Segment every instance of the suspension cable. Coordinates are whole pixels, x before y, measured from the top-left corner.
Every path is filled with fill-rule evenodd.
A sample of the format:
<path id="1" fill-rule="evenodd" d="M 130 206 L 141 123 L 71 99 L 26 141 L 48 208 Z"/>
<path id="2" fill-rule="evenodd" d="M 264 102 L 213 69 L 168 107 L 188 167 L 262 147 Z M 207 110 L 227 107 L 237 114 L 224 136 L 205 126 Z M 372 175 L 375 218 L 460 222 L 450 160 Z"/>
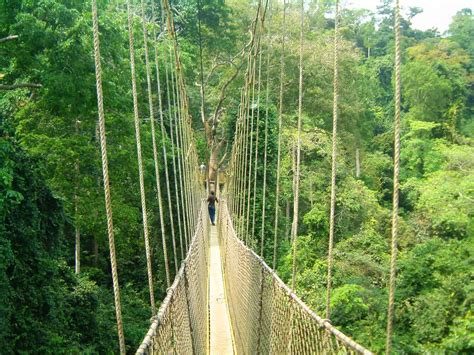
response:
<path id="1" fill-rule="evenodd" d="M 113 216 L 110 191 L 110 187 L 108 165 L 106 135 L 104 109 L 103 100 L 102 79 L 102 75 L 100 53 L 100 44 L 98 22 L 97 0 L 92 0 L 93 39 L 96 83 L 100 140 L 102 169 L 104 189 L 105 208 L 106 212 L 108 238 L 110 257 L 113 286 L 115 309 L 120 352 L 123 355 L 126 353 L 122 319 L 120 295 L 120 290 L 118 278 L 113 221 Z"/>
<path id="2" fill-rule="evenodd" d="M 276 268 L 277 259 L 278 237 L 279 211 L 280 209 L 279 203 L 280 189 L 280 177 L 281 155 L 282 124 L 283 108 L 283 94 L 285 62 L 285 51 L 286 29 L 286 0 L 283 0 L 283 9 L 281 45 L 280 70 L 280 84 L 279 101 L 278 124 L 278 135 L 277 158 L 276 181 L 275 204 L 274 236 L 273 265 L 273 270 L 277 269 Z"/>
<path id="3" fill-rule="evenodd" d="M 327 265 L 327 284 L 326 307 L 326 319 L 330 320 L 330 307 L 332 278 L 333 256 L 334 231 L 335 217 L 336 189 L 337 159 L 337 132 L 338 110 L 339 78 L 338 68 L 339 36 L 339 0 L 336 0 L 335 24 L 334 31 L 334 66 L 333 89 L 333 121 L 332 144 L 332 158 L 331 181 L 331 194 L 330 211 L 329 234 Z"/>
<path id="4" fill-rule="evenodd" d="M 292 290 L 295 290 L 296 268 L 296 253 L 297 243 L 298 223 L 299 193 L 301 149 L 301 132 L 303 89 L 303 45 L 304 23 L 304 0 L 301 0 L 300 21 L 300 32 L 299 55 L 299 85 L 298 108 L 296 154 L 296 160 L 294 186 L 294 198 L 293 215 L 292 238 L 293 247 L 292 256 Z"/>
<path id="5" fill-rule="evenodd" d="M 257 40 L 257 44 L 253 55 L 254 65 L 252 73 L 252 95 L 250 117 L 249 142 L 250 140 L 249 155 L 248 181 L 247 194 L 247 199 L 245 231 L 246 240 L 246 244 L 253 241 L 251 239 L 249 242 L 250 233 L 249 235 L 250 219 L 250 212 L 251 190 L 253 159 L 253 144 L 254 140 L 253 138 L 255 111 L 254 107 L 256 86 L 257 58 L 259 53 L 260 41 L 260 35 Z M 257 93 L 257 101 L 259 96 L 259 93 Z M 261 6 L 261 0 L 259 2 L 259 6 Z"/>
<path id="6" fill-rule="evenodd" d="M 162 140 L 162 149 L 164 168 L 165 172 L 166 194 L 168 202 L 168 206 L 171 232 L 173 253 L 175 270 L 176 275 L 178 272 L 178 263 L 177 252 L 175 231 L 173 210 L 172 206 L 171 195 L 169 174 L 167 153 L 166 142 L 166 130 L 164 124 L 164 119 L 162 113 L 160 116 L 160 125 Z M 159 81 L 159 77 L 157 77 L 158 83 Z M 157 57 L 155 61 L 158 61 Z M 182 243 L 181 248 L 182 250 Z"/>
<path id="7" fill-rule="evenodd" d="M 148 43 L 147 22 L 145 16 L 145 1 L 141 0 L 141 9 L 143 33 L 144 45 L 147 87 L 150 121 L 152 134 L 153 156 L 156 171 L 157 169 L 158 162 L 157 155 L 157 149 L 155 140 L 154 111 L 152 93 L 151 74 L 148 49 Z M 144 234 L 148 281 L 152 314 L 153 316 L 156 312 L 156 308 L 154 296 L 153 277 L 152 269 L 151 252 L 148 231 Z M 144 214 L 146 215 L 147 210 L 144 210 Z M 143 178 L 143 172 L 140 177 Z"/>
<path id="8" fill-rule="evenodd" d="M 184 198 L 183 194 L 185 193 L 183 183 L 183 175 L 181 169 L 181 152 L 177 138 L 176 141 L 176 148 L 174 144 L 173 129 L 173 120 L 178 124 L 176 116 L 176 109 L 172 106 L 172 102 L 170 94 L 170 84 L 167 52 L 166 47 L 163 51 L 163 63 L 165 71 L 166 94 L 167 100 L 168 118 L 170 127 L 170 131 L 172 150 L 172 160 L 174 175 L 175 190 L 178 214 L 178 223 L 180 236 L 184 232 L 185 241 L 188 241 L 188 229 L 184 225 L 186 220 Z M 163 26 L 165 21 L 164 17 L 163 5 L 161 1 L 161 25 Z M 180 214 L 182 208 L 182 217 Z M 178 171 L 176 170 L 176 166 L 178 167 Z M 166 133 L 165 130 L 162 135 Z M 167 42 L 165 42 L 165 43 L 167 47 Z M 157 76 L 159 73 L 157 70 Z M 181 217 L 183 221 L 181 223 Z"/>
<path id="9" fill-rule="evenodd" d="M 392 349 L 393 327 L 394 299 L 396 276 L 396 266 L 398 246 L 397 247 L 398 230 L 399 187 L 400 155 L 400 132 L 401 110 L 401 57 L 400 12 L 400 1 L 396 0 L 395 9 L 395 94 L 394 99 L 395 103 L 394 132 L 394 172 L 392 226 L 391 255 L 390 268 L 389 295 L 387 318 L 386 354 L 390 354 Z"/>
<path id="10" fill-rule="evenodd" d="M 257 108 L 256 123 L 256 133 L 255 146 L 254 169 L 254 174 L 253 197 L 252 225 L 252 232 L 251 234 L 253 239 L 255 239 L 255 231 L 256 209 L 257 178 L 258 168 L 258 161 L 259 141 L 260 129 L 259 125 L 260 121 L 260 102 L 261 84 L 262 52 L 260 49 L 259 53 L 258 66 L 258 80 L 257 99 L 256 110 Z"/>
<path id="11" fill-rule="evenodd" d="M 268 136 L 268 129 L 269 107 L 270 76 L 269 74 L 270 72 L 269 68 L 270 64 L 270 42 L 268 45 L 266 63 L 266 95 L 265 102 L 266 106 L 265 113 L 264 141 L 264 149 L 263 188 L 262 195 L 263 193 L 262 202 L 262 209 L 261 232 L 261 242 L 260 255 L 264 261 L 264 247 L 265 227 L 266 205 L 266 194 L 267 172 L 267 158 Z"/>

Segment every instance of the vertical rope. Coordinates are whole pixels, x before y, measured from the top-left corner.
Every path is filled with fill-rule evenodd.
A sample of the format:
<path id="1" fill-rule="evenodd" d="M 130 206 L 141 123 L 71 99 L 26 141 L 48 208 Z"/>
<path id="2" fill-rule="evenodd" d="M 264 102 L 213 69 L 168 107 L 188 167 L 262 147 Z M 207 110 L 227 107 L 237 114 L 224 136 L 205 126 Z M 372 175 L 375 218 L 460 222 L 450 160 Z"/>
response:
<path id="1" fill-rule="evenodd" d="M 338 103 L 339 81 L 338 75 L 339 29 L 339 0 L 336 0 L 335 24 L 334 31 L 334 67 L 333 90 L 333 121 L 332 144 L 332 159 L 331 182 L 330 220 L 329 227 L 328 259 L 326 304 L 326 319 L 330 320 L 330 304 L 332 280 L 333 254 L 334 226 L 335 222 L 336 185 L 337 163 L 337 132 L 338 110 Z"/>
<path id="2" fill-rule="evenodd" d="M 390 354 L 392 350 L 393 326 L 394 299 L 396 276 L 397 247 L 398 229 L 399 186 L 400 156 L 400 143 L 401 97 L 401 53 L 400 44 L 401 40 L 400 29 L 400 1 L 396 0 L 395 11 L 395 95 L 394 99 L 395 103 L 394 142 L 394 173 L 392 225 L 391 256 L 390 269 L 389 296 L 387 318 L 386 354 Z"/>
<path id="3" fill-rule="evenodd" d="M 167 287 L 171 287 L 171 281 L 170 276 L 168 255 L 166 239 L 166 231 L 164 219 L 161 186 L 160 176 L 158 163 L 155 132 L 154 131 L 154 121 L 152 124 L 152 139 L 154 147 L 153 146 L 154 152 L 153 150 L 154 157 L 156 154 L 156 161 L 154 166 L 155 170 L 155 174 L 157 193 L 157 198 L 159 206 L 159 214 L 161 229 L 161 235 L 163 252 L 164 258 Z M 154 52 L 155 66 L 157 78 L 157 93 L 159 105 L 160 123 L 163 121 L 163 111 L 162 104 L 160 80 L 159 75 L 158 50 L 157 46 L 158 46 L 155 26 L 153 26 Z M 152 15 L 154 19 L 154 14 L 155 10 L 154 6 L 154 2 L 152 2 Z M 163 143 L 163 132 L 161 132 L 162 136 L 162 145 Z"/>
<path id="4" fill-rule="evenodd" d="M 159 62 L 158 50 L 157 46 L 156 33 L 156 29 L 153 25 L 153 37 L 155 40 L 155 47 L 154 45 L 155 53 L 155 65 L 157 85 L 157 94 L 159 102 L 160 120 L 160 126 L 162 138 L 162 143 L 166 135 L 166 131 L 164 127 L 163 107 L 162 98 Z M 175 156 L 174 151 L 175 151 L 173 135 L 172 130 L 172 120 L 170 112 L 169 91 L 167 91 L 168 99 L 168 118 L 170 122 L 171 138 L 172 162 L 172 167 L 173 171 L 174 181 L 176 197 L 176 205 L 178 220 L 178 232 L 181 238 L 182 236 L 181 225 L 180 206 L 178 196 L 177 197 L 178 191 L 176 178 Z M 166 83 L 168 84 L 168 77 L 167 66 L 166 51 L 163 51 L 163 60 L 165 68 Z M 152 17 L 155 18 L 155 6 L 153 1 L 151 7 L 152 13 Z M 183 248 L 181 242 L 181 259 L 184 259 L 184 255 Z M 167 170 L 167 162 L 164 165 Z M 163 155 L 166 157 L 166 154 Z"/>
<path id="5" fill-rule="evenodd" d="M 120 291 L 118 278 L 113 223 L 113 217 L 110 192 L 110 187 L 108 167 L 107 149 L 105 123 L 103 102 L 102 79 L 100 52 L 100 44 L 98 23 L 97 4 L 97 0 L 92 0 L 93 39 L 96 80 L 98 111 L 99 127 L 101 151 L 102 171 L 103 175 L 104 191 L 108 237 L 112 276 L 117 327 L 119 342 L 120 353 L 123 355 L 126 353 L 124 336 L 121 310 Z"/>
<path id="6" fill-rule="evenodd" d="M 256 78 L 257 65 L 255 64 L 253 69 L 252 76 L 252 98 L 251 103 L 252 105 L 250 115 L 251 115 L 250 122 L 249 138 L 250 142 L 249 155 L 249 162 L 248 181 L 247 194 L 246 221 L 245 236 L 246 234 L 246 242 L 248 245 L 250 236 L 249 232 L 250 222 L 250 208 L 251 194 L 251 190 L 253 159 L 253 135 L 254 125 L 255 111 L 253 106 L 255 99 L 255 87 L 256 83 L 255 76 Z M 257 56 L 259 53 L 260 42 L 260 38 L 258 38 L 256 47 L 253 59 L 256 64 L 257 61 Z M 257 101 L 259 98 L 259 94 L 257 91 Z M 260 7 L 261 2 L 260 0 L 259 5 Z M 253 238 L 253 234 L 251 237 Z M 252 242 L 252 240 L 249 241 Z"/>
<path id="7" fill-rule="evenodd" d="M 174 218 L 172 206 L 170 185 L 169 178 L 168 163 L 166 143 L 165 139 L 166 135 L 166 130 L 165 130 L 163 117 L 161 115 L 160 119 L 160 123 L 162 135 L 162 144 L 163 156 L 165 171 L 165 177 L 167 193 L 168 205 L 171 227 L 172 241 L 174 261 L 175 268 L 175 272 L 178 273 L 178 265 L 176 245 L 176 238 L 175 233 Z M 182 241 L 181 243 L 181 249 L 182 247 Z"/>
<path id="8" fill-rule="evenodd" d="M 279 102 L 278 125 L 278 136 L 277 159 L 276 193 L 275 194 L 275 210 L 274 233 L 273 267 L 274 271 L 276 268 L 277 259 L 278 237 L 279 211 L 280 181 L 281 152 L 282 123 L 283 109 L 283 94 L 285 62 L 285 50 L 286 28 L 286 0 L 283 0 L 283 10 L 282 27 L 281 46 L 280 69 L 280 83 Z"/>
<path id="9" fill-rule="evenodd" d="M 262 52 L 260 49 L 259 53 L 258 66 L 258 81 L 257 98 L 257 102 L 256 131 L 255 147 L 254 168 L 254 175 L 253 198 L 252 223 L 252 238 L 256 239 L 255 236 L 256 205 L 257 182 L 258 164 L 258 158 L 260 127 L 259 122 L 260 124 L 260 104 L 261 82 L 261 75 L 262 69 L 261 71 L 262 61 Z"/>
<path id="10" fill-rule="evenodd" d="M 266 194 L 267 172 L 267 158 L 268 136 L 268 128 L 269 106 L 270 77 L 269 75 L 270 71 L 269 69 L 270 63 L 270 45 L 268 45 L 267 53 L 266 74 L 266 95 L 265 102 L 266 106 L 265 113 L 264 141 L 264 170 L 262 194 L 262 212 L 261 235 L 261 242 L 260 255 L 264 260 L 264 246 L 265 228 L 266 206 Z"/>
<path id="11" fill-rule="evenodd" d="M 300 32 L 299 55 L 299 85 L 298 108 L 297 133 L 296 161 L 295 172 L 294 200 L 293 213 L 292 241 L 293 245 L 292 266 L 292 290 L 295 290 L 296 268 L 296 250 L 297 244 L 298 222 L 299 198 L 300 163 L 301 147 L 301 131 L 303 90 L 303 45 L 304 23 L 304 0 L 301 0 L 300 19 Z"/>
<path id="12" fill-rule="evenodd" d="M 190 201 L 190 191 L 188 170 L 187 167 L 189 146 L 186 145 L 185 136 L 185 120 L 182 114 L 181 107 L 182 104 L 179 95 L 178 85 L 176 81 L 173 69 L 171 67 L 170 74 L 171 101 L 175 120 L 177 124 L 176 130 L 178 134 L 176 138 L 181 148 L 181 168 L 183 188 L 184 208 L 188 213 L 183 216 L 187 230 L 187 234 L 191 240 L 193 234 L 193 226 L 191 220 L 192 203 Z M 169 47 L 170 53 L 169 52 L 170 64 L 173 63 L 173 59 L 171 51 Z"/>
<path id="13" fill-rule="evenodd" d="M 155 168 L 157 165 L 157 159 L 155 138 L 154 115 L 154 111 L 152 94 L 151 73 L 149 61 L 148 44 L 147 22 L 145 16 L 145 2 L 142 0 L 141 3 L 143 35 L 144 41 L 145 60 L 147 84 L 147 88 L 150 120 L 152 133 L 153 153 Z M 145 251 L 146 255 L 147 269 L 148 283 L 152 315 L 156 314 L 156 309 L 154 295 L 153 278 L 150 243 L 149 240 L 148 231 L 146 228 L 146 233 L 144 233 Z M 141 173 L 141 185 L 143 182 L 143 170 Z M 144 188 L 140 190 L 144 192 Z M 146 210 L 144 212 L 146 216 Z M 145 223 L 144 228 L 145 230 Z"/>
<path id="14" fill-rule="evenodd" d="M 185 192 L 183 179 L 184 179 L 181 167 L 182 163 L 182 147 L 180 147 L 177 135 L 176 138 L 176 154 L 173 154 L 173 164 L 176 159 L 176 164 L 178 168 L 178 177 L 176 177 L 176 171 L 174 166 L 175 176 L 175 190 L 178 191 L 178 182 L 180 187 L 179 192 L 180 200 L 177 199 L 177 205 L 180 205 L 179 209 L 182 211 L 182 229 L 184 233 L 185 240 L 189 241 L 191 237 L 188 238 L 188 233 L 186 213 L 185 197 L 184 196 Z M 170 83 L 167 53 L 166 47 L 163 51 L 163 57 L 165 72 L 167 102 L 169 122 L 170 124 L 170 134 L 173 135 L 173 120 L 176 124 L 176 134 L 178 131 L 178 121 L 176 112 L 176 108 L 172 106 L 172 102 L 170 94 Z M 162 14 L 161 19 L 163 25 L 165 20 L 162 1 L 161 4 L 161 12 Z M 174 152 L 173 143 L 173 139 L 172 142 L 172 147 Z M 173 92 L 174 94 L 174 87 Z"/>

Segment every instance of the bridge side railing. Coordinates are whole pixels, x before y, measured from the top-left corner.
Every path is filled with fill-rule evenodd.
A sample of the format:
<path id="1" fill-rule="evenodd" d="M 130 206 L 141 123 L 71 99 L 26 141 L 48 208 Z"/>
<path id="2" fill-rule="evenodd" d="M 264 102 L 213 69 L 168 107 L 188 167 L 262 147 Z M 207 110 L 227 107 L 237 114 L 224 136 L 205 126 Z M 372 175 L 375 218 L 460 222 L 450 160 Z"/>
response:
<path id="1" fill-rule="evenodd" d="M 172 285 L 168 290 L 167 295 L 160 307 L 157 315 L 152 318 L 152 323 L 136 354 L 203 354 L 207 353 L 209 336 L 208 331 L 208 259 L 209 241 L 208 236 L 207 209 L 206 204 L 202 202 L 198 223 L 189 251 L 178 272 Z"/>
<path id="2" fill-rule="evenodd" d="M 234 336 L 234 340 L 237 353 L 244 354 L 362 354 L 368 355 L 372 353 L 338 330 L 327 321 L 315 314 L 305 303 L 300 300 L 278 276 L 255 252 L 247 247 L 238 237 L 234 228 L 225 200 L 222 200 L 219 209 L 219 240 L 223 257 L 224 277 L 226 293 Z"/>

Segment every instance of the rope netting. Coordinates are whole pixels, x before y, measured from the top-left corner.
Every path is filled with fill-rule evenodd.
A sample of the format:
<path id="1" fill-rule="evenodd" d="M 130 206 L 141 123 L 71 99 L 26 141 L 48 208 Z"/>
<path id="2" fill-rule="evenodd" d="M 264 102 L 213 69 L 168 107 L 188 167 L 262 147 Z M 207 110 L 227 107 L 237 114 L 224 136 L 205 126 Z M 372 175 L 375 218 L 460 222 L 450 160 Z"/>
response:
<path id="1" fill-rule="evenodd" d="M 335 328 L 326 320 L 319 317 L 304 304 L 263 260 L 252 250 L 246 246 L 237 236 L 225 201 L 221 201 L 219 209 L 219 239 L 222 253 L 226 293 L 234 336 L 236 353 L 247 354 L 259 353 L 264 354 L 372 354 L 372 353 Z"/>
<path id="2" fill-rule="evenodd" d="M 208 255 L 209 247 L 207 213 L 207 205 L 202 201 L 197 227 L 187 255 L 180 268 L 172 285 L 168 290 L 167 295 L 160 308 L 157 315 L 153 319 L 148 332 L 136 353 L 141 354 L 167 354 L 171 353 L 180 354 L 202 354 L 207 353 L 209 335 L 208 330 Z"/>

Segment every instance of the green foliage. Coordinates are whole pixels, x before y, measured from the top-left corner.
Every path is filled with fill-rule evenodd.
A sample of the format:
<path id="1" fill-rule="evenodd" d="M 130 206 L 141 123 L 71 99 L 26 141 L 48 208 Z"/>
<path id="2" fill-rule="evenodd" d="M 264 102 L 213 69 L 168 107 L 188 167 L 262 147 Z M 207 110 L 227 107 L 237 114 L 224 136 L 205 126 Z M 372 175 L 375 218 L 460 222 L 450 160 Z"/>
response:
<path id="1" fill-rule="evenodd" d="M 95 78 L 92 50 L 90 1 L 14 0 L 0 2 L 0 38 L 17 33 L 20 39 L 0 44 L 0 83 L 30 82 L 43 84 L 39 90 L 17 89 L 0 95 L 0 335 L 1 352 L 113 353 L 117 348 L 97 132 Z M 403 54 L 402 77 L 402 133 L 399 256 L 394 345 L 396 353 L 470 353 L 474 352 L 473 265 L 474 207 L 473 14 L 469 8 L 456 13 L 447 35 L 413 29 L 410 22 L 421 10 L 413 7 L 402 21 Z M 365 10 L 344 10 L 341 23 L 337 187 L 332 303 L 332 323 L 375 353 L 384 350 L 391 225 L 393 170 L 393 0 L 384 0 L 375 14 Z M 112 196 L 126 342 L 131 353 L 136 347 L 148 327 L 149 310 L 134 136 L 126 13 L 115 2 L 99 1 L 99 18 Z M 297 292 L 317 313 L 325 312 L 331 155 L 333 68 L 333 20 L 327 17 L 335 1 L 308 3 L 303 41 L 304 81 L 300 205 L 296 284 Z M 275 199 L 280 60 L 281 3 L 276 3 L 266 28 L 272 39 L 263 38 L 263 48 L 270 53 L 269 79 L 269 100 L 251 108 L 260 117 L 254 230 L 251 244 L 259 254 L 263 228 L 264 259 L 272 263 L 275 202 L 281 208 L 278 232 L 278 272 L 287 282 L 291 278 L 293 250 L 289 238 L 293 193 L 293 157 L 298 97 L 299 17 L 292 3 L 287 11 L 280 202 Z M 247 30 L 254 16 L 254 7 L 244 0 L 206 0 L 173 2 L 182 62 L 202 161 L 207 156 L 206 143 L 201 133 L 199 84 L 215 63 L 227 63 L 248 41 Z M 155 297 L 161 300 L 166 290 L 158 218 L 149 120 L 142 120 L 142 138 L 146 189 L 154 257 Z M 245 68 L 229 87 L 218 126 L 231 147 Z M 234 74 L 235 66 L 220 64 L 206 82 L 205 116 L 213 115 L 223 84 Z M 148 119 L 142 31 L 136 16 L 135 33 L 140 116 Z M 80 231 L 82 244 L 82 275 L 72 274 L 75 228 Z M 263 221 L 263 202 L 264 116 L 268 124 L 266 207 Z M 173 104 L 167 105 L 168 87 L 161 85 L 168 142 Z M 159 58 L 162 84 L 166 82 L 164 57 Z M 356 150 L 360 153 L 360 176 L 356 176 Z M 169 49 L 163 42 L 157 47 L 160 55 Z M 165 211 L 165 229 L 169 231 L 169 214 Z M 152 96 L 158 107 L 156 92 Z"/>

